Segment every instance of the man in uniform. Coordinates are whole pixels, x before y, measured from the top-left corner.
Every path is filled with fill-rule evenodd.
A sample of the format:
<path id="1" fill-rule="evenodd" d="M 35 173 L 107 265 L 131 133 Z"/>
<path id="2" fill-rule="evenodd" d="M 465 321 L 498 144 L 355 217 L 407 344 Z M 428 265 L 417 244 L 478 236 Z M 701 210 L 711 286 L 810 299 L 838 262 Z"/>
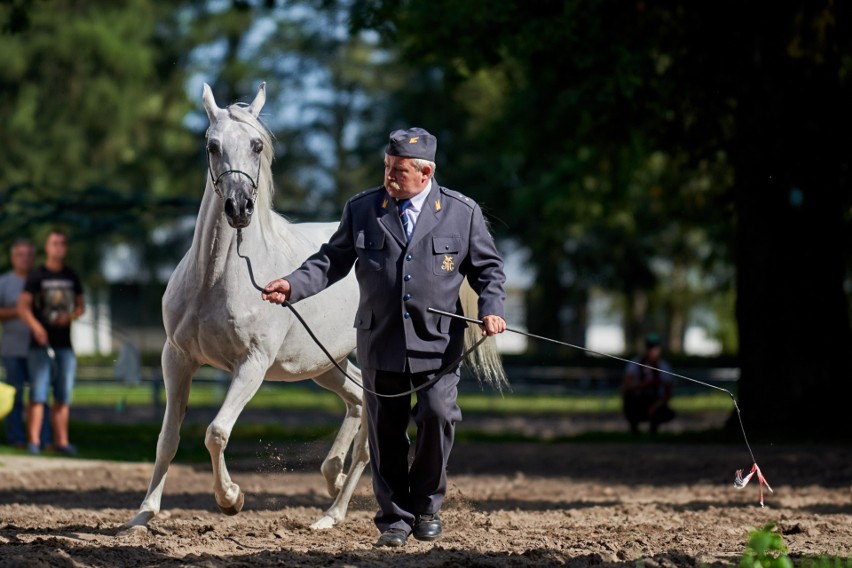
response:
<path id="1" fill-rule="evenodd" d="M 455 422 L 462 419 L 456 400 L 460 366 L 454 363 L 462 354 L 465 322 L 426 311 L 430 307 L 460 315 L 459 289 L 465 277 L 479 296 L 478 308 L 485 334 L 492 335 L 505 331 L 503 304 L 505 299 L 503 263 L 478 205 L 465 196 L 438 185 L 434 179 L 437 139 L 421 127 L 391 132 L 385 152 L 384 185 L 356 195 L 346 203 L 338 230 L 319 250 L 291 274 L 268 283 L 261 298 L 274 303 L 295 302 L 315 294 L 344 277 L 354 265 L 360 289 L 360 299 L 354 325 L 357 330 L 357 355 L 367 389 L 386 395 L 398 394 L 428 382 L 449 364 L 451 368 L 433 384 L 417 393 L 417 403 L 412 410 L 409 396 L 390 398 L 365 393 L 373 488 L 380 508 L 374 520 L 381 533 L 376 546 L 403 546 L 410 534 L 422 541 L 433 541 L 443 534 L 439 513 L 446 491 L 446 466 L 453 443 Z M 409 469 L 407 428 L 412 417 L 418 429 L 413 460 Z"/>

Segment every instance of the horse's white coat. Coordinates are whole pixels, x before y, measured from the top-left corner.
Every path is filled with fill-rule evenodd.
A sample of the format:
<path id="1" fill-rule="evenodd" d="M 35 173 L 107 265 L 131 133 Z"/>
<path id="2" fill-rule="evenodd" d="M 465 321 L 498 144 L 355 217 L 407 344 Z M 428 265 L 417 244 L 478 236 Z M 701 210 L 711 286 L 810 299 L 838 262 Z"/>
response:
<path id="1" fill-rule="evenodd" d="M 167 471 L 178 447 L 180 426 L 184 417 L 193 373 L 204 364 L 233 372 L 233 378 L 219 413 L 208 427 L 205 442 L 211 454 L 214 478 L 213 489 L 217 504 L 225 513 L 236 514 L 244 505 L 240 487 L 231 480 L 225 464 L 224 451 L 236 419 L 264 380 L 295 381 L 310 379 L 341 396 L 347 408 L 343 424 L 321 469 L 334 503 L 312 527 L 328 528 L 344 519 L 351 495 L 369 459 L 361 389 L 341 375 L 287 310 L 264 302 L 251 284 L 245 261 L 236 255 L 236 227 L 243 230 L 242 253 L 252 259 L 256 279 L 262 284 L 292 271 L 325 242 L 336 227 L 335 223 L 291 224 L 271 210 L 272 137 L 256 118 L 265 101 L 265 86 L 261 86 L 250 107 L 235 106 L 219 109 L 208 86 L 204 86 L 203 102 L 211 122 L 207 137 L 212 176 L 233 169 L 243 173 L 227 173 L 218 180 L 219 198 L 208 175 L 191 247 L 172 275 L 163 298 L 163 316 L 167 339 L 161 357 L 167 400 L 152 478 L 145 498 L 137 514 L 125 526 L 144 527 L 159 511 Z M 355 346 L 354 317 L 359 293 L 353 274 L 314 297 L 300 302 L 299 311 L 341 366 L 358 379 L 361 372 L 346 359 Z M 353 453 L 348 474 L 342 470 L 350 445 Z M 258 185 L 254 204 L 252 180 Z"/>

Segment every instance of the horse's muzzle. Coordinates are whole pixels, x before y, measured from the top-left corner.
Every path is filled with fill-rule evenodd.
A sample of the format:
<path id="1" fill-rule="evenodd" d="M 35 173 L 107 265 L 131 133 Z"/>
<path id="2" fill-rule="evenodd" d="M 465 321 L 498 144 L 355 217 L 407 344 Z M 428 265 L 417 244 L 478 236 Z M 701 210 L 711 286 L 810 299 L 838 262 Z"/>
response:
<path id="1" fill-rule="evenodd" d="M 224 207 L 224 211 L 229 224 L 232 228 L 239 229 L 247 227 L 250 223 L 254 208 L 254 199 L 242 195 L 237 197 L 230 197 L 225 200 Z"/>

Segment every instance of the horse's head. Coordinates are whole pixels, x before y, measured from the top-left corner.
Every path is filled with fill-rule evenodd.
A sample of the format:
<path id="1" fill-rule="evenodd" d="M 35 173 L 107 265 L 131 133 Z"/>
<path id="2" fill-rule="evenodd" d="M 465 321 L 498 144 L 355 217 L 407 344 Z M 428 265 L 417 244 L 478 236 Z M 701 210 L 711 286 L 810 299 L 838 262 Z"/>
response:
<path id="1" fill-rule="evenodd" d="M 270 135 L 256 119 L 266 100 L 265 83 L 260 85 L 254 101 L 248 107 L 233 105 L 226 109 L 219 108 L 208 85 L 204 84 L 202 100 L 210 122 L 207 134 L 208 169 L 213 188 L 224 203 L 224 212 L 230 225 L 234 228 L 240 229 L 248 226 L 256 205 L 261 174 L 261 166 L 265 148 L 270 144 Z"/>

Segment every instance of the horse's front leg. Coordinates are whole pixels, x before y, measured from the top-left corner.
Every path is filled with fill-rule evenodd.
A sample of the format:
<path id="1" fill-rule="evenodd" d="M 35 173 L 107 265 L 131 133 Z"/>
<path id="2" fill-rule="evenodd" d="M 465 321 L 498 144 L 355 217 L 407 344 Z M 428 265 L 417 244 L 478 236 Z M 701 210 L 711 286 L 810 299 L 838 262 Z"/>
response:
<path id="1" fill-rule="evenodd" d="M 156 459 L 148 490 L 137 514 L 123 526 L 125 530 L 138 529 L 145 529 L 149 521 L 159 512 L 162 495 L 168 470 L 178 448 L 180 428 L 185 415 L 193 375 L 199 365 L 167 342 L 164 347 L 161 359 L 166 396 L 166 407 L 156 449 Z"/>
<path id="2" fill-rule="evenodd" d="M 254 356 L 248 359 L 238 366 L 221 408 L 206 432 L 205 443 L 211 457 L 214 479 L 213 488 L 216 501 L 223 513 L 234 515 L 240 512 L 244 503 L 244 497 L 239 486 L 231 481 L 226 465 L 224 452 L 234 425 L 241 412 L 256 393 L 263 381 L 268 365 L 268 359 Z"/>

